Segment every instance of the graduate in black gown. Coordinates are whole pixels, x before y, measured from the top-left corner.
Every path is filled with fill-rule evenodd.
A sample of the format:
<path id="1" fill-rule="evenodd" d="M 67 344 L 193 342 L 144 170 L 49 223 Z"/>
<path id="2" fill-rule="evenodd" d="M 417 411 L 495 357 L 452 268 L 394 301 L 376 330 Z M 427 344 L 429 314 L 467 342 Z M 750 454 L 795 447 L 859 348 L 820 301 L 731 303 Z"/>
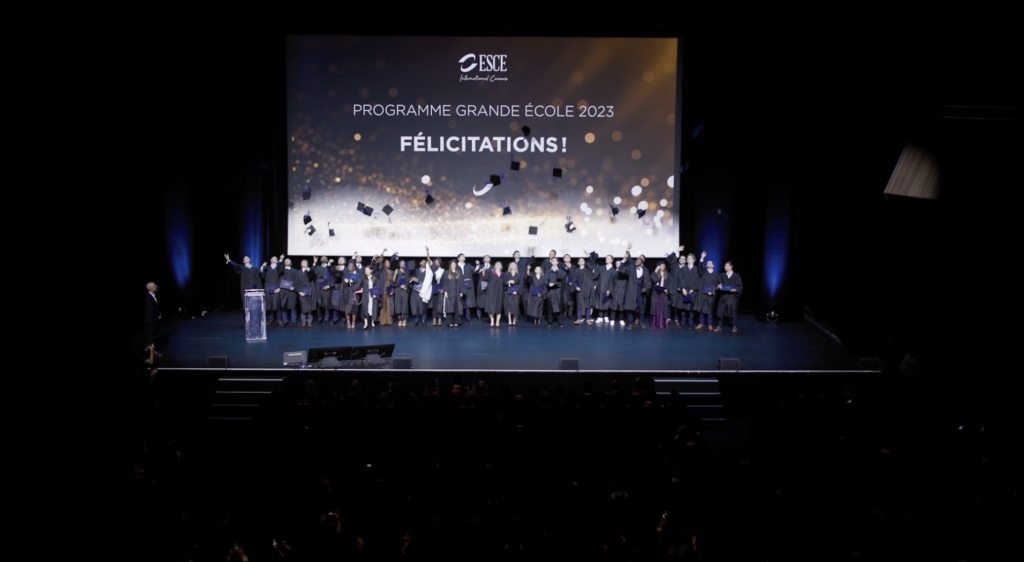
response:
<path id="1" fill-rule="evenodd" d="M 700 282 L 699 270 L 696 264 L 696 257 L 691 253 L 687 255 L 680 253 L 678 266 L 671 268 L 672 286 L 672 301 L 673 313 L 676 326 L 692 328 L 694 324 L 694 302 Z"/>
<path id="2" fill-rule="evenodd" d="M 719 284 L 717 285 L 719 297 L 717 313 L 720 318 L 719 325 L 713 331 L 720 332 L 727 316 L 731 318 L 732 332 L 737 332 L 738 304 L 743 288 L 742 280 L 739 274 L 733 270 L 733 265 L 731 261 L 726 261 L 723 267 L 724 272 L 719 274 Z"/>
<path id="3" fill-rule="evenodd" d="M 626 295 L 630 281 L 630 269 L 631 260 L 628 259 L 628 251 L 626 255 L 623 259 L 615 260 L 615 266 L 616 274 L 612 291 L 612 299 L 610 303 L 613 316 L 613 321 L 620 326 L 625 326 L 625 305 Z"/>
<path id="4" fill-rule="evenodd" d="M 381 295 L 383 290 L 378 281 L 379 274 L 377 270 L 380 266 L 378 261 L 374 260 L 364 268 L 361 276 L 361 280 L 363 284 L 362 290 L 361 307 L 361 311 L 364 322 L 362 329 L 365 330 L 371 327 L 376 327 L 376 316 L 379 311 L 380 301 Z"/>
<path id="5" fill-rule="evenodd" d="M 651 303 L 650 308 L 651 326 L 656 329 L 664 329 L 668 327 L 671 317 L 671 297 L 673 290 L 672 284 L 674 280 L 669 273 L 666 262 L 660 262 L 651 275 Z"/>
<path id="6" fill-rule="evenodd" d="M 430 266 L 431 276 L 431 283 L 436 288 L 432 289 L 437 293 L 432 293 L 431 302 L 431 307 L 433 322 L 432 326 L 442 326 L 444 317 L 443 278 L 445 271 L 439 258 L 434 258 L 433 262 Z M 430 259 L 428 252 L 427 258 Z"/>
<path id="7" fill-rule="evenodd" d="M 346 266 L 342 257 L 339 256 L 338 263 L 333 264 L 332 278 L 330 281 L 330 308 L 331 316 L 330 323 L 333 325 L 337 324 L 341 318 L 346 318 L 346 325 L 348 320 L 345 316 L 346 299 L 344 298 L 345 290 L 344 278 L 346 271 Z"/>
<path id="8" fill-rule="evenodd" d="M 283 268 L 276 256 L 272 256 L 269 265 L 265 262 L 261 267 L 261 271 L 264 277 L 266 297 L 265 304 L 268 320 L 267 324 L 270 325 L 276 320 L 279 326 L 284 326 L 284 320 L 281 310 L 281 291 L 279 287 L 280 279 L 280 275 Z M 285 257 L 282 253 L 281 260 Z"/>
<path id="9" fill-rule="evenodd" d="M 495 327 L 500 326 L 501 316 L 504 311 L 504 307 L 508 278 L 504 271 L 501 262 L 497 261 L 493 265 L 490 271 L 486 274 L 487 290 L 485 291 L 486 297 L 485 310 L 489 316 L 491 327 Z"/>
<path id="10" fill-rule="evenodd" d="M 464 288 L 463 278 L 458 268 L 458 264 L 456 260 L 450 261 L 448 270 L 442 276 L 442 291 L 444 316 L 449 327 L 458 327 L 463 313 L 462 305 L 466 292 Z"/>
<path id="11" fill-rule="evenodd" d="M 706 325 L 711 328 L 713 324 L 715 309 L 715 290 L 719 283 L 719 274 L 715 272 L 713 262 L 709 260 L 705 263 L 706 252 L 702 252 L 700 259 L 700 265 L 698 269 L 700 287 L 695 298 L 694 311 L 698 316 L 698 324 L 695 329 L 700 330 Z"/>
<path id="12" fill-rule="evenodd" d="M 565 253 L 559 265 L 560 269 L 566 273 L 565 281 L 562 285 L 562 308 L 561 317 L 566 320 L 571 320 L 575 309 L 575 286 L 571 282 L 573 266 L 571 256 Z"/>
<path id="13" fill-rule="evenodd" d="M 476 293 L 476 315 L 478 319 L 482 318 L 483 313 L 485 313 L 486 303 L 486 298 L 485 291 L 481 289 L 480 281 L 486 280 L 487 275 L 489 275 L 491 268 L 491 256 L 485 255 L 482 263 L 477 259 L 474 270 L 476 278 L 473 289 Z"/>
<path id="14" fill-rule="evenodd" d="M 394 308 L 394 312 L 398 327 L 405 327 L 410 309 L 410 297 L 411 287 L 406 263 L 404 260 L 399 262 L 398 267 L 393 271 L 391 283 L 394 288 L 393 298 Z"/>
<path id="15" fill-rule="evenodd" d="M 547 278 L 543 270 L 540 266 L 536 266 L 532 275 L 528 276 L 529 294 L 526 309 L 526 315 L 533 320 L 534 326 L 539 326 L 541 318 L 544 314 L 546 295 L 547 291 L 545 282 Z"/>
<path id="16" fill-rule="evenodd" d="M 364 286 L 363 277 L 357 269 L 356 261 L 350 259 L 348 263 L 343 282 L 344 291 L 342 296 L 344 301 L 344 310 L 346 318 L 346 327 L 350 329 L 355 328 L 356 317 L 360 310 L 362 305 L 363 290 Z"/>
<path id="17" fill-rule="evenodd" d="M 300 327 L 313 327 L 313 314 L 316 309 L 316 305 L 317 293 L 321 291 L 315 286 L 315 280 L 316 276 L 314 271 L 310 269 L 307 260 L 301 260 L 299 269 L 300 275 L 299 281 L 296 285 L 296 291 L 299 303 L 298 307 L 299 309 L 301 323 Z"/>
<path id="18" fill-rule="evenodd" d="M 585 322 L 589 325 L 593 324 L 591 317 L 593 296 L 595 292 L 598 277 L 593 257 L 581 258 L 577 260 L 577 266 L 571 271 L 571 284 L 576 307 L 576 319 L 574 324 L 578 325 Z"/>
<path id="19" fill-rule="evenodd" d="M 525 283 L 532 273 L 534 266 L 534 257 L 532 254 L 528 259 L 522 258 L 520 251 L 514 251 L 510 264 L 515 263 Z M 525 288 L 527 286 L 524 284 L 524 292 L 520 294 L 519 309 L 516 314 L 525 314 L 525 310 L 528 299 L 528 293 Z"/>
<path id="20" fill-rule="evenodd" d="M 563 285 L 567 275 L 558 262 L 557 258 L 553 257 L 549 260 L 549 267 L 545 274 L 544 285 L 547 291 L 546 299 L 547 303 L 547 314 L 548 328 L 552 327 L 552 323 L 553 319 L 558 321 L 559 327 L 564 327 L 562 320 L 561 313 L 563 306 Z"/>
<path id="21" fill-rule="evenodd" d="M 298 269 L 292 268 L 292 261 L 287 258 L 284 261 L 284 269 L 281 274 L 282 280 L 288 280 L 293 284 L 292 288 L 281 292 L 282 298 L 281 306 L 286 318 L 285 323 L 294 327 L 298 327 L 298 289 L 302 281 L 302 277 Z"/>
<path id="22" fill-rule="evenodd" d="M 505 274 L 504 288 L 504 310 L 510 326 L 515 326 L 520 313 L 521 303 L 521 296 L 524 290 L 525 277 L 524 272 L 520 271 L 516 262 L 512 261 L 509 265 L 509 271 Z"/>
<path id="23" fill-rule="evenodd" d="M 426 327 L 426 318 L 428 307 L 428 302 L 425 302 L 417 288 L 423 286 L 430 287 L 432 284 L 432 275 L 427 266 L 428 264 L 427 260 L 420 260 L 418 268 L 410 272 L 409 283 L 409 301 L 410 315 L 415 319 L 414 326 L 422 324 Z"/>
<path id="24" fill-rule="evenodd" d="M 463 292 L 462 303 L 462 307 L 465 323 L 471 323 L 471 310 L 477 307 L 476 294 L 474 287 L 474 280 L 473 278 L 474 268 L 467 263 L 465 254 L 461 253 L 457 257 L 458 262 L 457 267 L 463 283 L 462 294 Z"/>
<path id="25" fill-rule="evenodd" d="M 627 329 L 631 329 L 634 324 L 634 318 L 641 329 L 647 328 L 643 319 L 646 303 L 646 297 L 651 289 L 650 273 L 644 265 L 645 261 L 643 255 L 634 260 L 630 259 L 628 253 L 624 260 L 628 278 L 623 305 L 624 311 L 628 314 L 627 321 Z"/>
<path id="26" fill-rule="evenodd" d="M 315 284 L 316 290 L 314 291 L 317 316 L 316 324 L 321 324 L 329 322 L 331 314 L 331 291 L 333 288 L 333 259 L 329 260 L 325 255 L 318 259 L 315 255 L 312 261 L 312 267 L 315 277 Z"/>
<path id="27" fill-rule="evenodd" d="M 240 274 L 240 294 L 242 302 L 243 314 L 245 310 L 245 290 L 263 289 L 262 275 L 260 270 L 252 266 L 249 256 L 243 256 L 243 262 L 239 264 L 231 260 L 228 254 L 223 254 L 228 263 L 236 272 Z"/>
<path id="28" fill-rule="evenodd" d="M 598 288 L 595 297 L 595 306 L 598 311 L 599 315 L 596 323 L 611 323 L 611 319 L 610 315 L 613 310 L 612 302 L 614 298 L 613 292 L 618 273 L 617 268 L 614 267 L 614 258 L 610 255 L 605 256 L 605 264 L 597 270 L 598 278 Z"/>

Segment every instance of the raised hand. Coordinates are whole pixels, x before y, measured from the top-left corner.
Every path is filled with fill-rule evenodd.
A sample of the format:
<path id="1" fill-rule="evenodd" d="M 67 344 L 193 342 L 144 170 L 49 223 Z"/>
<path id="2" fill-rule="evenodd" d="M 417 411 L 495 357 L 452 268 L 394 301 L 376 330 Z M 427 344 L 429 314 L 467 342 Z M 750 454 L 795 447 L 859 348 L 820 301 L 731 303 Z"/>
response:
<path id="1" fill-rule="evenodd" d="M 230 263 L 230 259 L 229 254 L 224 254 L 225 260 L 226 258 L 226 263 Z"/>
<path id="2" fill-rule="evenodd" d="M 706 251 L 702 251 L 701 254 L 701 258 L 702 262 L 703 260 L 706 256 L 707 255 Z"/>
<path id="3" fill-rule="evenodd" d="M 630 242 L 627 247 L 627 250 L 631 250 L 632 246 L 632 245 Z"/>
<path id="4" fill-rule="evenodd" d="M 261 267 L 261 268 L 265 268 L 267 266 L 267 262 L 263 262 L 262 266 Z"/>

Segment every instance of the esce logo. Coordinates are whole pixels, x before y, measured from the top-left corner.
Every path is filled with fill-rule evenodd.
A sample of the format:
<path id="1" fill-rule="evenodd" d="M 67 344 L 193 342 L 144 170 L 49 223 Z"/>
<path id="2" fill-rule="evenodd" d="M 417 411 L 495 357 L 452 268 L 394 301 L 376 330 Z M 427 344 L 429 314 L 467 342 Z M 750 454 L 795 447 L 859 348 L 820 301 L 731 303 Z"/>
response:
<path id="1" fill-rule="evenodd" d="M 477 69 L 480 72 L 507 72 L 506 63 L 507 55 L 481 54 L 479 55 L 470 53 L 465 55 L 458 61 L 462 72 L 467 73 Z"/>

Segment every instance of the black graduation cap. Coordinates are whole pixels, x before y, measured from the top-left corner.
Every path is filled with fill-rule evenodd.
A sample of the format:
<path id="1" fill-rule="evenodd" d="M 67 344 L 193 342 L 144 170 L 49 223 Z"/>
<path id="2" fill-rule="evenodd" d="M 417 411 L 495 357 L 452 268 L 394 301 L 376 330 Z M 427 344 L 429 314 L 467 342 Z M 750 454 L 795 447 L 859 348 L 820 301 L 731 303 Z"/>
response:
<path id="1" fill-rule="evenodd" d="M 598 260 L 599 256 L 596 252 L 591 252 L 590 251 L 589 256 L 592 260 Z"/>
<path id="2" fill-rule="evenodd" d="M 309 225 L 307 234 L 310 236 L 312 236 L 316 231 L 315 227 L 313 225 Z"/>
<path id="3" fill-rule="evenodd" d="M 426 192 L 426 196 L 425 201 L 427 205 L 431 205 L 435 200 L 433 196 L 431 196 L 429 190 Z"/>
<path id="4" fill-rule="evenodd" d="M 288 205 L 289 210 L 290 210 L 294 209 L 295 205 L 294 202 L 290 201 L 289 200 Z"/>
<path id="5" fill-rule="evenodd" d="M 364 205 L 362 211 L 364 215 L 368 216 L 372 216 L 374 211 L 372 207 L 371 207 Z"/>
<path id="6" fill-rule="evenodd" d="M 642 218 L 646 214 L 646 210 L 642 209 L 638 209 L 637 214 L 638 214 L 638 218 Z"/>
<path id="7" fill-rule="evenodd" d="M 562 169 L 560 168 L 554 168 L 552 171 L 552 177 L 555 178 L 561 178 L 562 176 Z"/>
<path id="8" fill-rule="evenodd" d="M 611 211 L 612 216 L 614 216 L 618 214 L 619 212 L 619 208 L 611 204 L 609 204 Z"/>
<path id="9" fill-rule="evenodd" d="M 390 259 L 392 262 L 399 261 L 399 257 L 398 252 L 394 252 Z"/>
<path id="10" fill-rule="evenodd" d="M 537 235 L 538 231 L 538 227 L 534 226 L 530 226 L 529 229 L 529 234 L 532 235 Z"/>
<path id="11" fill-rule="evenodd" d="M 566 232 L 570 234 L 576 230 L 576 227 L 570 217 L 567 217 L 567 222 L 565 225 Z"/>
<path id="12" fill-rule="evenodd" d="M 330 228 L 330 222 L 328 222 L 329 230 L 329 236 L 331 237 L 335 236 L 335 233 L 333 228 Z"/>
<path id="13" fill-rule="evenodd" d="M 513 171 L 517 171 L 520 170 L 521 164 L 521 162 L 515 161 L 513 155 L 511 163 L 511 168 L 509 168 Z"/>
<path id="14" fill-rule="evenodd" d="M 365 206 L 362 202 L 358 202 L 357 205 L 357 210 L 361 212 L 364 210 Z"/>
<path id="15" fill-rule="evenodd" d="M 512 214 L 511 208 L 507 204 L 507 200 L 503 201 L 503 216 L 507 216 Z"/>
<path id="16" fill-rule="evenodd" d="M 522 133 L 523 131 L 524 136 L 529 136 L 531 130 L 529 126 L 525 126 L 521 127 L 521 129 Z"/>
<path id="17" fill-rule="evenodd" d="M 492 186 L 496 186 L 500 184 L 501 182 L 501 176 L 495 174 L 491 174 L 489 179 Z"/>
<path id="18" fill-rule="evenodd" d="M 307 225 L 312 222 L 312 219 L 310 214 L 308 210 L 307 212 L 303 218 L 303 223 Z"/>
<path id="19" fill-rule="evenodd" d="M 302 199 L 305 200 L 309 200 L 311 197 L 312 192 L 310 187 L 306 187 L 302 194 Z"/>
<path id="20" fill-rule="evenodd" d="M 386 204 L 382 209 L 382 210 L 386 216 L 387 215 L 389 220 L 389 224 L 391 222 L 390 215 L 393 211 L 395 209 L 388 204 Z"/>

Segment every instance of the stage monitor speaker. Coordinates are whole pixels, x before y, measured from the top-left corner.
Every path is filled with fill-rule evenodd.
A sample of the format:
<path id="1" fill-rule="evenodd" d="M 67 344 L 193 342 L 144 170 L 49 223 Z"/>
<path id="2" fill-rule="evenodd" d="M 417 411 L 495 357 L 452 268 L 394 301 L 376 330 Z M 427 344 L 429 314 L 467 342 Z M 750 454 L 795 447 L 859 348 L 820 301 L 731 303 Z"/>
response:
<path id="1" fill-rule="evenodd" d="M 719 370 L 730 371 L 736 371 L 740 370 L 740 360 L 736 358 L 719 358 L 718 368 Z"/>
<path id="2" fill-rule="evenodd" d="M 283 355 L 283 364 L 286 366 L 306 364 L 306 351 L 294 351 L 292 352 L 285 352 Z"/>
<path id="3" fill-rule="evenodd" d="M 327 356 L 322 359 L 319 363 L 319 368 L 324 369 L 337 369 L 342 367 L 342 364 L 340 360 L 333 356 Z"/>
<path id="4" fill-rule="evenodd" d="M 579 371 L 579 358 L 560 358 L 559 363 L 559 370 L 568 370 Z"/>
<path id="5" fill-rule="evenodd" d="M 208 365 L 208 368 L 221 369 L 227 369 L 229 366 L 229 358 L 226 356 L 210 356 L 207 361 Z"/>
<path id="6" fill-rule="evenodd" d="M 392 363 L 393 369 L 413 369 L 413 360 L 410 358 L 395 358 Z"/>

